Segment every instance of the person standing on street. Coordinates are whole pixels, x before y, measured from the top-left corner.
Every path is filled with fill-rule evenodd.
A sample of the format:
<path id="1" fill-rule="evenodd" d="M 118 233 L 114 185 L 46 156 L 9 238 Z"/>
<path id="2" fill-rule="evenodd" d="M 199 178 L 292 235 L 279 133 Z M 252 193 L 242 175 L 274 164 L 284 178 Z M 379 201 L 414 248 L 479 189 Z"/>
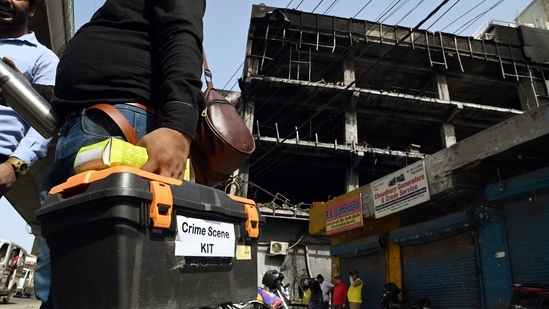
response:
<path id="1" fill-rule="evenodd" d="M 202 64 L 203 18 L 206 6 L 206 0 L 107 0 L 88 23 L 82 26 L 68 44 L 61 58 L 57 71 L 55 92 L 51 103 L 55 112 L 66 121 L 60 132 L 54 160 L 41 187 L 41 196 L 43 200 L 51 188 L 65 181 L 75 173 L 73 167 L 76 154 L 81 148 L 113 137 L 124 139 L 123 133 L 106 111 L 88 108 L 100 103 L 112 106 L 126 118 L 135 131 L 139 140 L 136 145 L 145 147 L 148 153 L 148 161 L 142 166 L 142 170 L 177 179 L 183 179 L 191 142 L 194 137 L 200 112 L 205 106 L 202 90 Z M 50 251 L 45 240 L 41 238 L 35 277 L 35 290 L 42 302 L 42 309 L 53 308 L 56 295 L 52 295 Z"/>
<path id="2" fill-rule="evenodd" d="M 350 276 L 350 285 L 348 291 L 347 296 L 349 303 L 349 309 L 360 309 L 362 302 L 362 295 L 363 283 L 360 277 L 359 278 L 359 273 L 355 270 L 349 274 Z"/>
<path id="3" fill-rule="evenodd" d="M 346 306 L 345 305 L 347 294 L 347 288 L 346 284 L 342 281 L 341 276 L 338 275 L 334 278 L 336 283 L 335 284 L 333 289 L 332 308 L 333 309 L 342 309 Z"/>
<path id="4" fill-rule="evenodd" d="M 323 294 L 320 283 L 319 281 L 314 281 L 311 285 L 311 298 L 309 302 L 308 303 L 308 309 L 323 309 L 323 305 L 324 301 Z"/>
<path id="5" fill-rule="evenodd" d="M 329 308 L 330 294 L 332 291 L 334 286 L 331 282 L 325 281 L 323 276 L 321 274 L 317 275 L 316 279 L 320 284 L 320 285 L 322 292 L 323 300 L 322 309 L 326 309 Z"/>
<path id="6" fill-rule="evenodd" d="M 20 1 L 0 0 L 0 58 L 20 75 L 24 76 L 39 93 L 48 100 L 53 93 L 53 88 L 58 61 L 58 57 L 49 49 L 38 42 L 34 33 L 28 30 L 29 20 L 34 16 L 37 6 L 37 0 Z M 0 123 L 2 127 L 0 131 L 0 197 L 8 193 L 15 183 L 17 178 L 26 173 L 33 164 L 46 155 L 48 144 L 50 140 L 43 137 L 26 123 L 13 109 L 7 106 L 0 87 Z"/>

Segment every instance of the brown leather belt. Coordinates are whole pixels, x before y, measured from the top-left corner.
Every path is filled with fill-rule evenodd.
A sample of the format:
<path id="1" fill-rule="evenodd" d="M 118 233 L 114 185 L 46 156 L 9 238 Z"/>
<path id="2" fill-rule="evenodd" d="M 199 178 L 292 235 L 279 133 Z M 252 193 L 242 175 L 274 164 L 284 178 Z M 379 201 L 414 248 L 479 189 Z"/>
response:
<path id="1" fill-rule="evenodd" d="M 98 103 L 93 105 L 86 108 L 86 110 L 94 109 L 103 111 L 106 114 L 112 119 L 121 130 L 123 134 L 127 141 L 135 145 L 139 140 L 139 139 L 133 127 L 122 113 L 112 105 L 107 103 Z M 135 103 L 132 102 L 128 103 L 123 103 L 128 105 L 137 107 L 155 116 L 156 111 L 155 107 L 140 103 Z M 67 118 L 76 115 L 76 111 L 67 116 Z"/>
<path id="2" fill-rule="evenodd" d="M 129 103 L 124 103 L 124 104 L 132 106 L 137 107 L 153 115 L 156 115 L 156 107 L 148 105 L 141 103 L 137 103 L 131 102 Z"/>

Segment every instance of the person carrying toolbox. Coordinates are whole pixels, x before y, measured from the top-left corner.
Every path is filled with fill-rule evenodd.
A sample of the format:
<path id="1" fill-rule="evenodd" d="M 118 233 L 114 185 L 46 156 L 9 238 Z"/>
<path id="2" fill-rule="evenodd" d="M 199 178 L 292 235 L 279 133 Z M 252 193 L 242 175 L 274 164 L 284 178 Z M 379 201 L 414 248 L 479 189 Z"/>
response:
<path id="1" fill-rule="evenodd" d="M 121 113 L 136 133 L 138 140 L 137 145 L 147 148 L 148 159 L 141 169 L 166 177 L 182 179 L 192 139 L 196 130 L 200 110 L 204 108 L 204 96 L 201 90 L 202 64 L 203 16 L 205 11 L 205 0 L 170 0 L 156 1 L 134 0 L 107 0 L 87 24 L 83 25 L 68 44 L 61 58 L 58 68 L 55 93 L 51 103 L 57 114 L 67 120 L 61 130 L 53 163 L 41 188 L 41 199 L 45 198 L 51 188 L 66 181 L 74 172 L 75 156 L 81 148 L 113 137 L 125 139 L 123 132 L 114 119 Z M 49 252 L 45 239 L 41 239 L 35 280 L 36 296 L 42 300 L 42 309 L 52 308 L 53 304 L 50 281 L 51 275 Z"/>

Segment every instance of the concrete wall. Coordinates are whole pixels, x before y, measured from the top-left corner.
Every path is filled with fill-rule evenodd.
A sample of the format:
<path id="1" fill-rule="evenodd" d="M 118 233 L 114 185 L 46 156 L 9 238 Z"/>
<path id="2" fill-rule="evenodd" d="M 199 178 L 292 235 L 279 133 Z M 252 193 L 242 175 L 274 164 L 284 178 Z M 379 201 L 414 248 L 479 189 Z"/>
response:
<path id="1" fill-rule="evenodd" d="M 526 25 L 531 26 L 537 28 L 545 29 L 549 29 L 549 0 L 535 0 L 516 18 L 516 22 L 521 25 Z"/>

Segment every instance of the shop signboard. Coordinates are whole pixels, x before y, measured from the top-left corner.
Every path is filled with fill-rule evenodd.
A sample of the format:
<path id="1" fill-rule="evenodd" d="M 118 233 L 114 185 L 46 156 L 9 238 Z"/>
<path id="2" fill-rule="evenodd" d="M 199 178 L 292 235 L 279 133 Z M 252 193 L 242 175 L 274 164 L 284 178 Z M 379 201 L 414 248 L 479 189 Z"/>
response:
<path id="1" fill-rule="evenodd" d="M 388 175 L 371 183 L 371 190 L 373 199 L 375 218 L 380 218 L 414 206 L 430 200 L 430 195 L 424 161 L 419 161 Z"/>
<path id="2" fill-rule="evenodd" d="M 362 205 L 362 194 L 356 191 L 351 194 L 346 194 L 327 202 L 328 204 L 326 208 L 326 235 L 331 235 L 354 229 L 363 226 Z"/>

